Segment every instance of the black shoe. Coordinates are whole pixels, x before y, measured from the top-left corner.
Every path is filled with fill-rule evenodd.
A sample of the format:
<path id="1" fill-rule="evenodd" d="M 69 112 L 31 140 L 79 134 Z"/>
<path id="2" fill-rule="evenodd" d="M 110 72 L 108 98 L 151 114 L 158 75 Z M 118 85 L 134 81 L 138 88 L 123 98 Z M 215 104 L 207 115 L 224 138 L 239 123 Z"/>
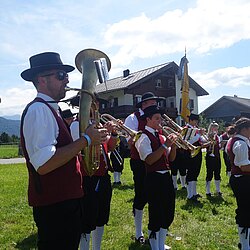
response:
<path id="1" fill-rule="evenodd" d="M 145 244 L 145 240 L 144 236 L 140 236 L 139 238 L 135 238 L 135 242 L 141 245 L 144 245 Z"/>
<path id="2" fill-rule="evenodd" d="M 221 192 L 217 192 L 218 197 L 219 196 L 222 196 L 222 193 Z"/>
<path id="3" fill-rule="evenodd" d="M 193 195 L 197 198 L 201 198 L 203 197 L 199 194 Z"/>
<path id="4" fill-rule="evenodd" d="M 208 197 L 211 197 L 213 195 L 210 193 L 206 193 L 207 198 Z"/>
<path id="5" fill-rule="evenodd" d="M 188 198 L 188 201 L 195 203 L 200 203 L 200 202 L 197 198 L 196 196 L 192 196 L 191 198 Z"/>

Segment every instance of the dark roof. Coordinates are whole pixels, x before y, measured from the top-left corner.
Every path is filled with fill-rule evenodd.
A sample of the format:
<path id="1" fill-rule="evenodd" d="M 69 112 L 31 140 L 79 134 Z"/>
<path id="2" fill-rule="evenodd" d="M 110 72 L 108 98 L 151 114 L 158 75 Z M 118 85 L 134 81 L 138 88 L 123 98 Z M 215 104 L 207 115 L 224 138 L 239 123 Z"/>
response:
<path id="1" fill-rule="evenodd" d="M 201 113 L 205 113 L 210 109 L 214 107 L 220 102 L 224 100 L 226 101 L 230 101 L 235 103 L 246 107 L 246 108 L 250 108 L 250 99 L 237 97 L 238 96 L 222 96 L 221 98 L 216 101 L 216 102 L 211 105 L 206 109 Z"/>
<path id="2" fill-rule="evenodd" d="M 129 87 L 133 87 L 131 85 L 137 84 L 141 82 L 142 81 L 144 81 L 153 76 L 172 68 L 174 69 L 175 73 L 177 73 L 179 66 L 174 62 L 169 62 L 163 64 L 152 67 L 135 72 L 131 73 L 126 77 L 121 76 L 121 77 L 114 78 L 107 81 L 107 89 L 109 90 L 106 90 L 105 84 L 98 84 L 96 87 L 96 92 L 101 93 L 107 92 L 111 92 L 117 90 L 124 89 Z M 207 94 L 209 93 L 205 90 L 196 82 L 190 77 L 189 76 L 190 82 L 189 80 L 190 88 L 195 89 L 197 96 L 209 95 Z"/>

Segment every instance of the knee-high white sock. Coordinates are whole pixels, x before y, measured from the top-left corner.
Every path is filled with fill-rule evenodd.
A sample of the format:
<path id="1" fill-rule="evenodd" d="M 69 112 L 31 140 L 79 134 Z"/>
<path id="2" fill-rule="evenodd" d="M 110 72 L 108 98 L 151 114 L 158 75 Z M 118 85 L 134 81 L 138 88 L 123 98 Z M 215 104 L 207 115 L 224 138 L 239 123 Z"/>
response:
<path id="1" fill-rule="evenodd" d="M 121 172 L 117 172 L 117 182 L 120 182 L 121 180 Z"/>
<path id="2" fill-rule="evenodd" d="M 186 186 L 186 176 L 180 176 L 181 186 L 184 187 Z"/>
<path id="3" fill-rule="evenodd" d="M 231 177 L 231 171 L 227 171 L 227 176 L 230 177 Z"/>
<path id="4" fill-rule="evenodd" d="M 159 234 L 159 238 L 158 242 L 159 246 L 159 250 L 165 250 L 165 242 L 167 233 L 167 229 L 160 228 Z"/>
<path id="5" fill-rule="evenodd" d="M 135 213 L 134 220 L 135 224 L 136 236 L 137 240 L 140 236 L 144 236 L 142 230 L 142 224 L 143 214 L 143 210 L 141 210 L 135 209 Z"/>
<path id="6" fill-rule="evenodd" d="M 95 227 L 97 228 L 93 231 L 92 232 L 92 249 L 95 250 L 100 250 L 101 248 L 101 244 L 102 238 L 104 231 L 104 226 L 100 227 Z"/>
<path id="7" fill-rule="evenodd" d="M 188 199 L 192 198 L 193 194 L 192 186 L 192 182 L 188 182 L 187 187 L 187 197 Z"/>
<path id="8" fill-rule="evenodd" d="M 238 232 L 241 245 L 241 250 L 249 250 L 249 232 L 250 228 L 246 228 L 240 227 L 238 225 Z"/>
<path id="9" fill-rule="evenodd" d="M 197 181 L 193 181 L 192 184 L 192 188 L 193 196 L 197 195 Z"/>
<path id="10" fill-rule="evenodd" d="M 215 180 L 214 183 L 215 181 L 216 192 L 219 193 L 220 191 L 220 180 Z"/>
<path id="11" fill-rule="evenodd" d="M 159 231 L 157 232 L 152 233 L 152 231 L 150 230 L 148 230 L 149 239 L 151 250 L 159 250 Z"/>
<path id="12" fill-rule="evenodd" d="M 177 189 L 177 176 L 175 175 L 176 176 L 172 175 L 172 179 L 174 188 Z"/>
<path id="13" fill-rule="evenodd" d="M 89 250 L 90 236 L 90 234 L 82 234 L 80 240 L 80 250 Z"/>
<path id="14" fill-rule="evenodd" d="M 118 172 L 114 172 L 113 174 L 114 178 L 114 182 L 118 182 Z"/>
<path id="15" fill-rule="evenodd" d="M 211 181 L 207 181 L 206 184 L 206 194 L 212 193 L 211 192 L 210 188 L 211 184 Z"/>

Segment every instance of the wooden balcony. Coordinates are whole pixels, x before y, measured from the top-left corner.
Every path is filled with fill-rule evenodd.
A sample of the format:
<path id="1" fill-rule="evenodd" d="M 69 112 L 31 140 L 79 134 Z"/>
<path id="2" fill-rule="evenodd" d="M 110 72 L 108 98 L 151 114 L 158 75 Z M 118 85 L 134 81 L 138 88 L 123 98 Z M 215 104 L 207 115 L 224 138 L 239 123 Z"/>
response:
<path id="1" fill-rule="evenodd" d="M 113 107 L 101 109 L 99 110 L 101 114 L 106 113 L 107 113 L 118 119 L 125 118 L 130 114 L 137 110 L 134 106 L 130 105 L 123 105 L 121 106 Z M 166 107 L 165 109 L 165 113 L 170 117 L 174 119 L 176 118 L 178 113 L 176 108 L 170 108 Z"/>

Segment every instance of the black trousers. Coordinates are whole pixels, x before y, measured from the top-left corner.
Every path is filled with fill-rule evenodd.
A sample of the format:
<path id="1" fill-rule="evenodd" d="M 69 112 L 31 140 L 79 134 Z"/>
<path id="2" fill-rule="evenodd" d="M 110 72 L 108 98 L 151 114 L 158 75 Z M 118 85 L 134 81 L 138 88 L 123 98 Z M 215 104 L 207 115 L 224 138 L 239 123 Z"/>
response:
<path id="1" fill-rule="evenodd" d="M 96 226 L 103 226 L 108 223 L 110 212 L 110 206 L 112 194 L 112 189 L 111 184 L 110 177 L 107 173 L 105 176 L 84 176 L 84 196 L 82 200 L 83 207 L 82 228 L 82 233 L 89 233 L 94 230 L 95 230 Z"/>
<path id="2" fill-rule="evenodd" d="M 172 162 L 171 163 L 171 174 L 174 176 L 176 176 L 178 171 L 178 169 L 181 176 L 186 176 L 187 169 L 186 168 L 186 157 L 184 152 L 178 149 L 176 152 L 176 157 L 174 161 Z"/>
<path id="3" fill-rule="evenodd" d="M 230 160 L 228 155 L 224 150 L 223 152 L 223 157 L 226 168 L 226 172 L 230 172 L 231 171 L 231 167 Z"/>
<path id="4" fill-rule="evenodd" d="M 148 200 L 149 221 L 148 225 L 148 229 L 154 232 L 158 231 L 162 228 L 167 229 L 171 224 L 173 222 L 175 210 L 175 193 L 172 180 L 170 173 L 161 174 L 161 173 L 154 172 L 147 174 L 146 180 L 146 192 Z"/>
<path id="5" fill-rule="evenodd" d="M 206 181 L 211 181 L 214 175 L 214 179 L 217 180 L 221 180 L 221 175 L 220 177 L 221 169 L 221 162 L 220 157 L 215 157 L 207 155 L 206 156 L 206 172 L 207 170 L 206 177 Z"/>
<path id="6" fill-rule="evenodd" d="M 230 178 L 230 185 L 236 198 L 237 205 L 236 214 L 236 224 L 237 224 L 241 227 L 243 227 L 250 228 L 250 179 L 250 175 L 240 176 L 241 177 L 236 177 L 232 175 Z"/>
<path id="7" fill-rule="evenodd" d="M 38 240 L 37 245 L 39 250 L 77 250 L 79 245 L 80 238 L 81 232 L 81 220 L 82 214 L 81 199 L 72 199 L 51 205 L 38 207 L 33 207 L 33 214 L 34 220 L 38 229 Z"/>
<path id="8" fill-rule="evenodd" d="M 130 166 L 133 173 L 134 186 L 134 190 L 135 194 L 133 204 L 133 210 L 135 209 L 142 210 L 146 204 L 147 202 L 145 191 L 145 184 L 146 172 L 146 168 L 144 162 L 140 160 L 136 160 L 132 159 L 130 161 Z"/>
<path id="9" fill-rule="evenodd" d="M 187 183 L 193 181 L 197 181 L 197 179 L 200 173 L 202 161 L 202 152 L 199 152 L 195 157 L 191 158 L 190 154 L 187 154 L 185 155 L 186 159 L 187 172 L 186 179 Z"/>

